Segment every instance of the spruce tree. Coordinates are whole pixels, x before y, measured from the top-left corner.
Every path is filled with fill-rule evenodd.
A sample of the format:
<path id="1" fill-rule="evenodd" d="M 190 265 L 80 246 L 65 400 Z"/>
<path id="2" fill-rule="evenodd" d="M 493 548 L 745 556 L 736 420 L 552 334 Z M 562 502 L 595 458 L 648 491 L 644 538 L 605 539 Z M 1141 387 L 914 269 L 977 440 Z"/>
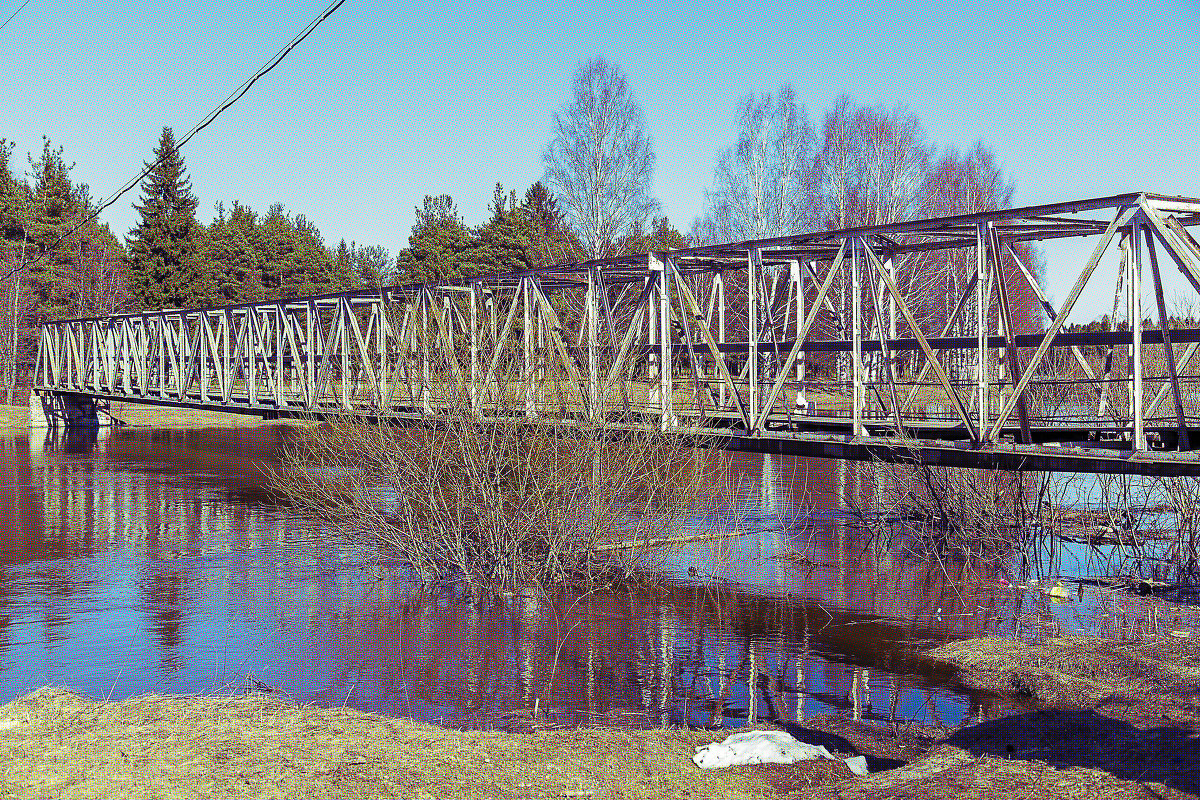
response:
<path id="1" fill-rule="evenodd" d="M 263 287 L 261 281 L 261 256 L 255 241 L 257 237 L 255 213 L 249 208 L 235 201 L 228 217 L 223 207 L 218 207 L 218 216 L 206 230 L 200 250 L 200 263 L 204 265 L 198 280 L 189 285 L 189 293 L 185 300 L 190 306 L 219 305 L 263 299 Z"/>
<path id="2" fill-rule="evenodd" d="M 576 234 L 565 224 L 563 211 L 558 207 L 557 201 L 540 181 L 533 184 L 526 193 L 522 207 L 530 222 L 530 263 L 538 268 L 583 260 L 586 256 Z"/>
<path id="3" fill-rule="evenodd" d="M 201 232 L 195 217 L 197 201 L 191 192 L 191 185 L 185 171 L 184 159 L 175 142 L 172 129 L 164 126 L 153 164 L 145 164 L 149 172 L 143 182 L 141 204 L 133 206 L 141 214 L 141 221 L 128 236 L 130 287 L 135 300 L 141 307 L 149 309 L 182 306 L 190 292 L 189 283 L 204 282 L 198 273 L 197 252 Z"/>

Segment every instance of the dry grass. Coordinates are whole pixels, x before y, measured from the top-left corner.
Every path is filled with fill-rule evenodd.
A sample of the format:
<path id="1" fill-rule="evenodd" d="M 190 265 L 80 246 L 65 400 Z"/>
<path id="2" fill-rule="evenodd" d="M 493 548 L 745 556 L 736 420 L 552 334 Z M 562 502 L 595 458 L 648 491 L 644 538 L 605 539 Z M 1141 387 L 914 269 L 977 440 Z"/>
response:
<path id="1" fill-rule="evenodd" d="M 690 759 L 695 747 L 724 738 L 731 731 L 699 732 L 680 730 L 625 731 L 596 729 L 515 734 L 452 730 L 348 709 L 325 709 L 263 697 L 145 697 L 116 702 L 93 701 L 60 689 L 45 688 L 0 707 L 0 797 L 10 798 L 409 798 L 457 800 L 468 798 L 593 798 L 597 800 L 691 798 L 800 798 L 993 797 L 984 791 L 989 781 L 1009 798 L 1137 796 L 1178 796 L 1160 783 L 1137 782 L 1125 774 L 1138 766 L 1091 762 L 1112 754 L 1100 746 L 1056 767 L 1022 752 L 996 758 L 993 744 L 1033 737 L 1031 722 L 1019 717 L 989 722 L 954 734 L 946 745 L 925 739 L 899 751 L 887 735 L 836 726 L 864 753 L 911 760 L 907 765 L 857 780 L 842 763 L 819 760 L 788 765 L 756 765 L 701 771 Z M 1183 752 L 1173 739 L 1155 751 L 1161 737 L 1143 720 L 1129 726 L 1120 716 L 1079 719 L 1041 714 L 1038 734 L 1052 744 L 1075 739 L 1084 722 L 1107 741 L 1120 734 L 1120 753 L 1148 753 L 1168 784 Z M 1044 754 L 1052 764 L 1063 754 Z M 1054 733 L 1066 725 L 1073 734 Z"/>
<path id="2" fill-rule="evenodd" d="M 714 771 L 698 769 L 690 759 L 695 747 L 722 738 L 723 734 L 663 730 L 642 732 L 601 730 L 548 732 L 526 735 L 453 731 L 348 709 L 324 709 L 256 696 L 193 698 L 146 697 L 117 702 L 94 701 L 48 687 L 0 707 L 0 797 L 125 798 L 516 798 L 756 798 L 777 796 L 771 782 L 772 771 L 741 768 Z M 788 770 L 792 782 L 816 784 L 846 779 L 851 773 L 841 764 L 810 762 Z"/>
<path id="3" fill-rule="evenodd" d="M 402 747 L 398 723 L 383 717 L 351 711 L 307 707 L 260 697 L 202 698 L 149 697 L 110 703 L 88 700 L 64 690 L 43 689 L 0 707 L 0 724 L 13 727 L 0 733 L 0 797 L 115 798 L 237 797 L 274 798 L 371 798 L 403 796 L 404 769 L 397 763 Z"/>
<path id="4" fill-rule="evenodd" d="M 959 679 L 965 686 L 1020 697 L 1059 708 L 1091 708 L 1108 699 L 1160 699 L 1164 697 L 1192 697 L 1200 687 L 1200 641 L 1192 638 L 1148 637 L 1136 642 L 1121 642 L 1095 637 L 1074 636 L 1048 639 L 1038 643 L 1029 643 L 1016 639 L 988 637 L 954 642 L 924 653 L 922 658 L 958 668 Z"/>
<path id="5" fill-rule="evenodd" d="M 449 731 L 406 721 L 402 762 L 410 780 L 405 788 L 416 798 L 613 798 L 753 798 L 778 796 L 764 771 L 745 767 L 722 770 L 699 770 L 691 760 L 696 746 L 722 739 L 729 732 L 709 733 L 678 730 L 626 731 L 595 729 L 517 734 Z M 809 785 L 839 781 L 851 775 L 843 764 L 808 762 L 787 770 L 805 775 Z"/>

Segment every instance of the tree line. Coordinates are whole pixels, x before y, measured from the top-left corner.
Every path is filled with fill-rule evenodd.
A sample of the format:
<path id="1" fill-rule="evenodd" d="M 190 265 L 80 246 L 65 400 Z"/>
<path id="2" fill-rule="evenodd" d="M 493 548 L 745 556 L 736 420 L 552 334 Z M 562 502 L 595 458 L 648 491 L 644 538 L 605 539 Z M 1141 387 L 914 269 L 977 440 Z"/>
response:
<path id="1" fill-rule="evenodd" d="M 122 241 L 95 217 L 96 206 L 86 184 L 73 180 L 62 151 L 45 138 L 40 158 L 29 157 L 29 168 L 21 179 L 14 175 L 11 143 L 0 140 L 0 385 L 13 388 L 31 368 L 40 324 L 58 319 L 167 308 L 189 308 L 302 296 L 378 284 L 394 272 L 387 249 L 344 242 L 327 248 L 317 227 L 301 214 L 291 214 L 278 202 L 261 215 L 243 203 L 217 204 L 215 218 L 207 225 L 196 220 L 197 201 L 171 129 L 165 127 L 142 182 L 140 200 L 134 205 L 141 219 Z"/>
<path id="2" fill-rule="evenodd" d="M 744 96 L 737 107 L 738 140 L 717 155 L 712 187 L 705 193 L 704 210 L 685 235 L 674 227 L 650 192 L 655 158 L 640 107 L 621 69 L 599 57 L 578 68 L 572 84 L 573 100 L 553 114 L 553 137 L 543 152 L 544 174 L 521 195 L 496 183 L 485 223 L 468 227 L 448 194 L 425 196 L 408 237 L 393 259 L 386 248 L 344 242 L 328 247 L 313 222 L 276 202 L 262 214 L 239 202 L 218 205 L 212 222 L 201 223 L 186 166 L 170 128 L 164 128 L 140 188 L 139 221 L 122 241 L 92 216 L 96 207 L 85 184 L 73 181 L 61 150 L 45 140 L 40 158 L 30 157 L 25 180 L 16 178 L 9 164 L 13 145 L 0 141 L 0 261 L 4 266 L 0 382 L 12 387 L 16 362 L 31 360 L 38 324 L 50 320 L 144 309 L 197 307 L 302 296 L 360 287 L 441 282 L 592 259 L 935 216 L 1008 208 L 1014 189 L 982 143 L 963 154 L 952 148 L 938 151 L 908 109 L 861 106 L 845 95 L 836 99 L 817 129 L 787 83 L 774 94 Z M 932 319 L 947 312 L 974 267 L 969 254 L 937 253 L 906 259 L 898 266 L 898 284 L 920 315 Z M 1027 319 L 1040 320 L 1040 309 L 1030 293 L 1017 291 L 1014 304 Z M 1039 280 L 1043 268 L 1038 252 L 1026 246 L 1017 251 Z"/>

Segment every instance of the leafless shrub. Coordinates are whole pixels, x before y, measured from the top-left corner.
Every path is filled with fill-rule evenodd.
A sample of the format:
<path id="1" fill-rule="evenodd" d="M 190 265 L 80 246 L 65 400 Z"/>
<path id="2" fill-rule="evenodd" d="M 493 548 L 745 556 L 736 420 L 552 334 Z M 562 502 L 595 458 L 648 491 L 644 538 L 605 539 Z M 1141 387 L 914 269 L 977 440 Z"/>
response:
<path id="1" fill-rule="evenodd" d="M 1125 476 L 1102 476 L 1098 483 L 1100 500 L 1092 549 L 1101 562 L 1109 576 L 1142 579 L 1189 587 L 1200 582 L 1200 481 L 1193 477 L 1167 477 L 1154 479 Z"/>
<path id="2" fill-rule="evenodd" d="M 850 508 L 851 522 L 866 533 L 866 547 L 899 548 L 918 558 L 938 560 L 953 559 L 955 563 L 982 563 L 996 565 L 1006 561 L 1029 532 L 1028 522 L 1030 478 L 1021 472 L 944 467 L 924 463 L 914 450 L 911 460 L 897 463 L 871 462 L 866 470 L 868 488 L 873 490 L 870 505 L 852 497 Z"/>
<path id="3" fill-rule="evenodd" d="M 720 479 L 682 438 L 665 432 L 639 431 L 614 439 L 597 426 L 568 423 L 487 421 L 464 409 L 448 414 L 437 427 L 397 427 L 385 424 L 326 423 L 299 433 L 285 448 L 281 464 L 269 478 L 273 488 L 305 512 L 330 521 L 410 567 L 425 583 L 450 579 L 496 589 L 566 585 L 579 589 L 637 581 L 660 571 L 673 547 L 692 536 L 716 494 L 708 489 Z"/>

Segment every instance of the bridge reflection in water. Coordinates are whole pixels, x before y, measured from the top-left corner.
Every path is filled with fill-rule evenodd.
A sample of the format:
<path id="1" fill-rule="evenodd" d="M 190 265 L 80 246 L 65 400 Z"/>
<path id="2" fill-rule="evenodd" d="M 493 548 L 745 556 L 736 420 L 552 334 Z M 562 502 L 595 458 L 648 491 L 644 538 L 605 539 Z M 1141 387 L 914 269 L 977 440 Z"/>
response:
<path id="1" fill-rule="evenodd" d="M 1165 309 L 1159 263 L 1173 264 L 1200 292 L 1200 248 L 1188 227 L 1200 223 L 1200 200 L 1136 193 L 1081 201 L 648 254 L 475 279 L 458 285 L 396 287 L 194 310 L 165 310 L 43 324 L 35 371 L 36 389 L 69 412 L 96 399 L 235 411 L 273 417 L 307 415 L 432 420 L 463 410 L 491 420 L 674 428 L 726 448 L 850 459 L 911 459 L 962 466 L 1159 474 L 1200 474 L 1200 460 L 1190 453 L 1200 411 L 1198 329 L 1178 327 Z M 1075 237 L 1095 239 L 1095 248 L 1062 306 L 1055 309 L 1018 253 L 1025 243 Z M 1096 272 L 1115 271 L 1114 311 L 1108 332 L 1064 333 L 1071 309 Z M 1156 303 L 1143 302 L 1148 285 Z"/>

